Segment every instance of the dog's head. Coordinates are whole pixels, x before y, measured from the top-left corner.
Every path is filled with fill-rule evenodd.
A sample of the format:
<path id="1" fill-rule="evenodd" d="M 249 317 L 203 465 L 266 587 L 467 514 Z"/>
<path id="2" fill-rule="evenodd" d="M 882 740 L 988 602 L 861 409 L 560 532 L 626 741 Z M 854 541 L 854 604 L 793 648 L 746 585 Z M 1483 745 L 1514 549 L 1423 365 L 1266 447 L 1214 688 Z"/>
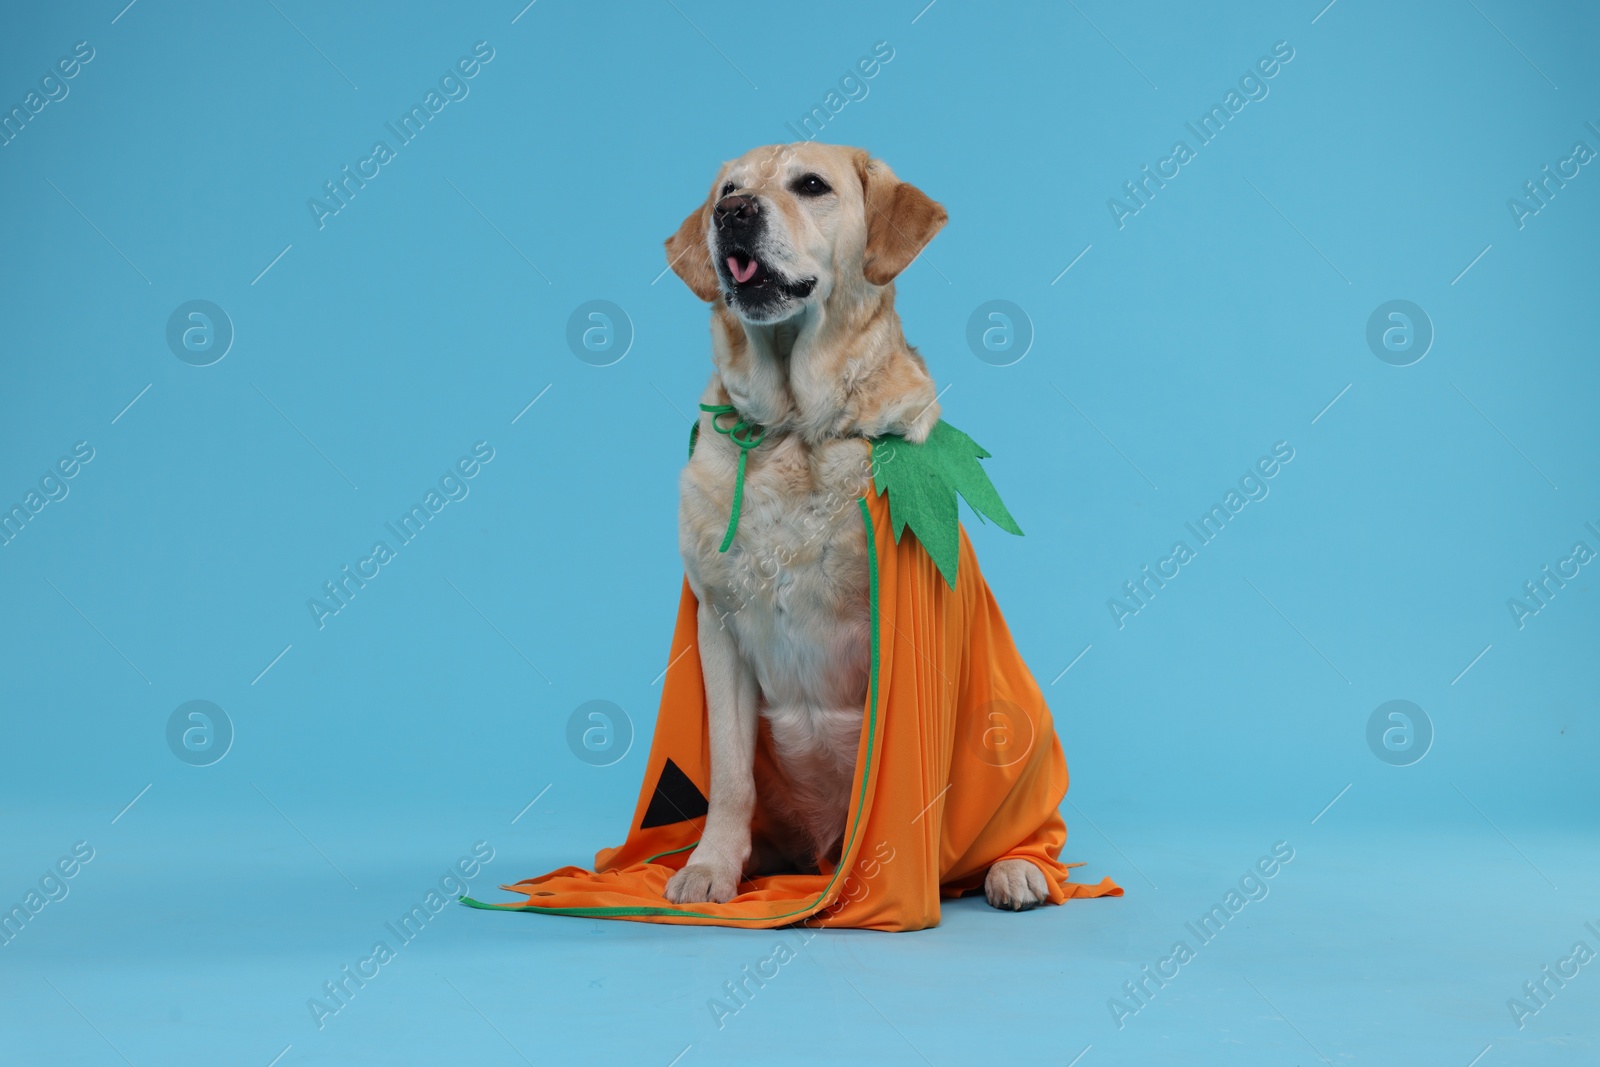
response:
<path id="1" fill-rule="evenodd" d="M 859 149 L 806 142 L 758 148 L 722 166 L 705 202 L 690 214 L 665 245 L 671 267 L 702 300 L 715 304 L 720 297 L 741 320 L 758 324 L 776 323 L 861 286 L 886 286 L 911 263 L 947 220 L 944 209 L 912 185 L 898 180 L 886 165 Z"/>

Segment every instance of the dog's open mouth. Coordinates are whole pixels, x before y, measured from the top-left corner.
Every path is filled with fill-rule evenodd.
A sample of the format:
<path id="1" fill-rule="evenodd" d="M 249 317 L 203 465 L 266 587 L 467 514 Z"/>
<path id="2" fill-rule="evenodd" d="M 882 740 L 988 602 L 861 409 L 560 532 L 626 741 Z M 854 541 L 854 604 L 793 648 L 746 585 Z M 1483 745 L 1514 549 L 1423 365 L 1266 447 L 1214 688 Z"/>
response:
<path id="1" fill-rule="evenodd" d="M 726 263 L 735 287 L 739 289 L 770 287 L 774 284 L 774 279 L 758 259 L 747 253 L 736 251 L 727 256 Z"/>
<path id="2" fill-rule="evenodd" d="M 791 281 L 768 269 L 756 256 L 746 251 L 735 249 L 725 253 L 724 264 L 734 293 L 750 300 L 768 302 L 785 297 L 802 300 L 810 296 L 816 285 L 815 277 Z"/>

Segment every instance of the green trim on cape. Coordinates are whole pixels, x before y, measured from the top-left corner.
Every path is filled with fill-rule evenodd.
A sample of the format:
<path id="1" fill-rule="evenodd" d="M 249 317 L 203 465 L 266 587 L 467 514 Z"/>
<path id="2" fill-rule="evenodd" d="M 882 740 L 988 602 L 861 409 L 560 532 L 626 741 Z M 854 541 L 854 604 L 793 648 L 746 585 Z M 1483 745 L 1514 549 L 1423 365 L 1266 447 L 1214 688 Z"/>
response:
<path id="1" fill-rule="evenodd" d="M 897 545 L 908 525 L 951 589 L 955 589 L 959 554 L 959 515 L 956 496 L 964 498 L 982 522 L 986 516 L 1007 533 L 1023 535 L 979 461 L 992 455 L 967 435 L 941 419 L 922 445 L 912 444 L 896 434 L 872 439 L 872 463 L 878 495 L 889 494 L 890 516 Z"/>
<path id="2" fill-rule="evenodd" d="M 896 434 L 869 439 L 877 495 L 889 494 L 890 513 L 896 545 L 909 526 L 952 590 L 956 586 L 959 552 L 959 522 L 958 495 L 965 499 L 980 520 L 991 519 L 1003 530 L 1022 537 L 1023 532 L 1009 512 L 979 461 L 992 455 L 969 436 L 940 419 L 922 445 L 913 444 Z M 699 419 L 694 420 L 690 433 L 689 452 L 691 457 L 698 439 Z"/>

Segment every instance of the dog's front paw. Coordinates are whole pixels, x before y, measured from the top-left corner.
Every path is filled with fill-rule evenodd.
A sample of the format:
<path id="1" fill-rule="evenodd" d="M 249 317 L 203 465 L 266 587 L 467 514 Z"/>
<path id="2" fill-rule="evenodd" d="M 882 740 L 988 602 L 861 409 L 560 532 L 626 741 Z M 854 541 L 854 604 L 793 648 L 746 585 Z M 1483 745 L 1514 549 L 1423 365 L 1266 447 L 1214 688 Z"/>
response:
<path id="1" fill-rule="evenodd" d="M 1043 874 L 1036 865 L 1026 859 L 1007 859 L 994 864 L 986 876 L 984 889 L 987 902 L 995 908 L 1018 911 L 1030 909 L 1049 900 L 1048 887 Z"/>
<path id="2" fill-rule="evenodd" d="M 704 902 L 725 903 L 736 895 L 739 878 L 737 870 L 727 871 L 711 865 L 690 863 L 671 877 L 665 889 L 665 898 L 674 903 L 691 903 Z"/>

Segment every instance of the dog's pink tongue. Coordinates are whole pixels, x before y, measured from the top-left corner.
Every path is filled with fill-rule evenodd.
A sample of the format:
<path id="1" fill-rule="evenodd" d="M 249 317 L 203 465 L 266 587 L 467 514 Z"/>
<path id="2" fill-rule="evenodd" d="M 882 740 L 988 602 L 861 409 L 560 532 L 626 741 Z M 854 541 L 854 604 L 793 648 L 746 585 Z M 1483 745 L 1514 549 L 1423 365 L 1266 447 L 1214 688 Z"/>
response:
<path id="1" fill-rule="evenodd" d="M 757 262 L 751 257 L 746 266 L 741 269 L 738 256 L 728 256 L 727 263 L 730 271 L 735 281 L 740 284 L 747 282 L 755 274 L 757 267 Z"/>

